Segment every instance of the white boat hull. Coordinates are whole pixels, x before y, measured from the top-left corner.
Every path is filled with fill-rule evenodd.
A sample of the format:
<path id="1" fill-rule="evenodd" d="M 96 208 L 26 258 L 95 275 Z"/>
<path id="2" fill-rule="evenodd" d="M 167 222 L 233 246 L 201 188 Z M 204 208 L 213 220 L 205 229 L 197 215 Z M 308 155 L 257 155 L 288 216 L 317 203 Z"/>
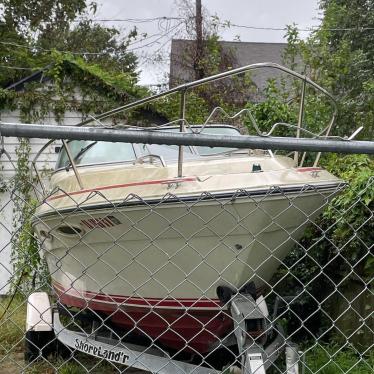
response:
<path id="1" fill-rule="evenodd" d="M 216 286 L 225 285 L 237 290 L 250 281 L 254 281 L 257 287 L 266 285 L 287 254 L 301 236 L 307 224 L 313 221 L 328 200 L 329 192 L 311 190 L 302 193 L 298 192 L 285 194 L 281 192 L 252 197 L 248 195 L 234 199 L 224 198 L 201 199 L 194 202 L 165 202 L 149 206 L 139 200 L 140 205 L 84 209 L 65 214 L 60 213 L 43 219 L 43 223 L 37 224 L 35 229 L 47 231 L 51 234 L 44 242 L 46 257 L 53 280 L 69 292 L 82 292 L 86 291 L 130 297 L 166 299 L 203 299 L 217 300 Z M 58 230 L 62 225 L 81 229 L 81 234 L 63 234 Z"/>
<path id="2" fill-rule="evenodd" d="M 230 287 L 234 293 L 253 281 L 257 294 L 261 293 L 285 257 L 300 239 L 306 226 L 314 220 L 337 191 L 341 181 L 319 168 L 292 168 L 292 160 L 286 158 L 235 157 L 185 163 L 186 177 L 175 178 L 175 167 L 139 166 L 102 166 L 83 168 L 81 172 L 85 188 L 78 188 L 72 171 L 58 171 L 53 177 L 53 185 L 58 186 L 38 209 L 34 225 L 37 235 L 41 239 L 53 284 L 60 303 L 85 309 L 109 316 L 112 324 L 128 331 L 137 331 L 173 349 L 209 352 L 233 331 L 232 319 L 223 303 L 217 297 L 218 286 Z M 256 163 L 261 163 L 262 172 L 250 172 Z M 251 331 L 254 337 L 262 331 Z"/>

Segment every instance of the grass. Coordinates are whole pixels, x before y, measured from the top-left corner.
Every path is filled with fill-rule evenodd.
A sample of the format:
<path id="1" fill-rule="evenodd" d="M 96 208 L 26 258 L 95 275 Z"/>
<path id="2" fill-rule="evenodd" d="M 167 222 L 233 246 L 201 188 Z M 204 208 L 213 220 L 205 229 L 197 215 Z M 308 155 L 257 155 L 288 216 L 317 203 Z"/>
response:
<path id="1" fill-rule="evenodd" d="M 9 298 L 5 297 L 0 299 L 0 316 L 3 316 L 0 322 L 0 358 L 10 352 L 21 352 L 23 348 L 23 342 L 25 321 L 26 309 L 26 301 L 19 297 L 15 298 L 4 315 L 5 310 L 8 306 Z"/>
<path id="2" fill-rule="evenodd" d="M 49 374 L 55 373 L 64 374 L 83 374 L 90 373 L 97 374 L 106 373 L 110 374 L 115 373 L 120 373 L 122 369 L 118 369 L 113 365 L 107 362 L 100 362 L 100 361 L 82 354 L 78 354 L 73 359 L 66 361 L 67 360 L 49 358 L 47 361 L 34 363 L 28 368 L 23 372 L 26 374 L 38 374 L 42 373 Z M 129 371 L 125 371 L 126 373 Z"/>
<path id="3" fill-rule="evenodd" d="M 320 374 L 340 374 L 344 373 L 355 374 L 374 374 L 374 353 L 373 351 L 362 357 L 351 348 L 342 349 L 338 346 L 331 345 L 327 346 L 318 345 L 306 351 L 306 361 L 305 374 L 319 373 Z"/>
<path id="4" fill-rule="evenodd" d="M 26 300 L 20 297 L 16 297 L 13 301 L 6 313 L 0 321 L 0 373 L 13 374 L 19 373 L 30 374 L 52 374 L 57 372 L 59 374 L 81 374 L 89 372 L 93 374 L 106 373 L 118 373 L 122 370 L 109 362 L 94 358 L 90 356 L 78 353 L 72 358 L 66 360 L 50 355 L 47 359 L 41 360 L 31 364 L 25 363 L 23 354 L 26 312 Z M 8 306 L 9 298 L 5 297 L 0 298 L 0 317 Z M 138 370 L 126 370 L 125 373 L 145 373 Z"/>
<path id="5" fill-rule="evenodd" d="M 84 354 L 77 354 L 72 358 L 66 360 L 53 356 L 48 357 L 48 359 L 31 364 L 24 363 L 23 354 L 26 308 L 26 300 L 19 297 L 15 299 L 6 313 L 0 321 L 0 373 L 15 374 L 21 372 L 27 374 L 51 374 L 56 372 L 60 374 L 107 373 L 120 373 L 121 369 L 108 362 L 99 360 Z M 309 348 L 305 348 L 305 374 L 374 374 L 374 351 L 362 357 L 351 348 L 340 349 L 338 345 L 317 345 Z M 0 317 L 8 304 L 8 298 L 2 298 L 0 301 Z M 132 369 L 123 371 L 127 373 L 140 373 L 140 371 Z M 284 370 L 272 370 L 277 373 L 284 373 Z"/>

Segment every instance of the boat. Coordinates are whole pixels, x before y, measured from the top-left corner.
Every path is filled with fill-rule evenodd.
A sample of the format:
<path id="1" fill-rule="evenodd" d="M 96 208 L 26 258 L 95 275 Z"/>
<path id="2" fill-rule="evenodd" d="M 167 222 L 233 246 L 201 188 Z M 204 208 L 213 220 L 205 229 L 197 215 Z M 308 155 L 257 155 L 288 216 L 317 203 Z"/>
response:
<path id="1" fill-rule="evenodd" d="M 317 165 L 303 166 L 291 155 L 280 155 L 268 150 L 224 148 L 219 147 L 158 145 L 79 140 L 65 141 L 50 181 L 50 192 L 46 193 L 35 214 L 33 225 L 42 247 L 58 302 L 65 307 L 91 311 L 113 329 L 145 337 L 167 349 L 204 355 L 210 353 L 233 334 L 233 320 L 229 308 L 231 295 L 246 289 L 257 300 L 263 295 L 274 273 L 303 234 L 307 225 L 312 224 L 336 194 L 343 182 Z M 207 135 L 242 136 L 237 127 L 222 123 L 189 125 L 184 121 L 182 126 L 171 123 L 151 130 L 160 133 L 175 133 L 180 131 Z M 247 332 L 255 337 L 264 332 L 260 327 L 253 327 Z"/>

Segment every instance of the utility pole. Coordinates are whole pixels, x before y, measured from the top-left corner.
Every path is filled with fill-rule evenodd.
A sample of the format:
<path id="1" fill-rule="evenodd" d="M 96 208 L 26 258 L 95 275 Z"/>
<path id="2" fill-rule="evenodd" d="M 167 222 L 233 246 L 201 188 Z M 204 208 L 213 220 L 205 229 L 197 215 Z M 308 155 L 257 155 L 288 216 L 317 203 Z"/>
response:
<path id="1" fill-rule="evenodd" d="M 195 19 L 196 41 L 196 50 L 194 62 L 195 79 L 200 79 L 204 77 L 204 70 L 201 63 L 203 56 L 203 42 L 202 19 L 202 7 L 201 0 L 196 0 L 196 12 Z"/>

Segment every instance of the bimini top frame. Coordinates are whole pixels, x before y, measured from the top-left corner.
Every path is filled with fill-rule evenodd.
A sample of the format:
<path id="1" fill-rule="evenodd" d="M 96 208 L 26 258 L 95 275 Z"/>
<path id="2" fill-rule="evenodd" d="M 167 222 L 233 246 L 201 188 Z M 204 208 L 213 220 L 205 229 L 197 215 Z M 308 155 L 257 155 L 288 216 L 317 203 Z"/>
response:
<path id="1" fill-rule="evenodd" d="M 297 126 L 290 126 L 297 128 L 296 137 L 299 138 L 301 132 L 306 130 L 302 128 L 302 124 L 304 113 L 304 106 L 306 90 L 306 84 L 308 84 L 318 91 L 325 95 L 330 101 L 333 108 L 332 116 L 326 127 L 317 135 L 328 138 L 337 114 L 337 105 L 335 100 L 332 95 L 323 88 L 305 76 L 280 65 L 275 63 L 267 62 L 248 65 L 234 69 L 205 78 L 188 83 L 183 84 L 164 92 L 132 102 L 103 113 L 94 117 L 91 116 L 75 126 L 84 126 L 90 123 L 95 122 L 100 124 L 100 120 L 105 119 L 119 113 L 122 113 L 140 106 L 150 103 L 159 99 L 176 93 L 180 93 L 180 118 L 174 122 L 179 122 L 180 132 L 185 132 L 186 128 L 185 108 L 186 106 L 186 95 L 190 89 L 209 83 L 221 80 L 228 77 L 232 77 L 252 70 L 263 69 L 267 68 L 279 70 L 289 75 L 302 81 L 301 96 Z M 84 188 L 81 179 L 73 157 L 69 149 L 68 143 L 63 139 L 63 145 L 66 149 L 69 160 L 78 182 L 81 188 Z M 183 146 L 180 144 L 178 158 L 178 177 L 182 177 L 183 157 Z M 36 161 L 42 153 L 54 140 L 51 140 L 42 147 L 35 157 L 32 163 L 38 177 L 40 177 L 36 167 Z M 260 136 L 269 136 L 272 131 L 267 134 L 260 133 L 251 115 L 251 120 Z M 295 151 L 295 163 L 298 164 L 298 153 Z M 318 163 L 320 156 L 318 152 L 314 165 Z M 300 163 L 304 163 L 305 153 Z M 210 114 L 208 121 L 212 116 Z"/>

